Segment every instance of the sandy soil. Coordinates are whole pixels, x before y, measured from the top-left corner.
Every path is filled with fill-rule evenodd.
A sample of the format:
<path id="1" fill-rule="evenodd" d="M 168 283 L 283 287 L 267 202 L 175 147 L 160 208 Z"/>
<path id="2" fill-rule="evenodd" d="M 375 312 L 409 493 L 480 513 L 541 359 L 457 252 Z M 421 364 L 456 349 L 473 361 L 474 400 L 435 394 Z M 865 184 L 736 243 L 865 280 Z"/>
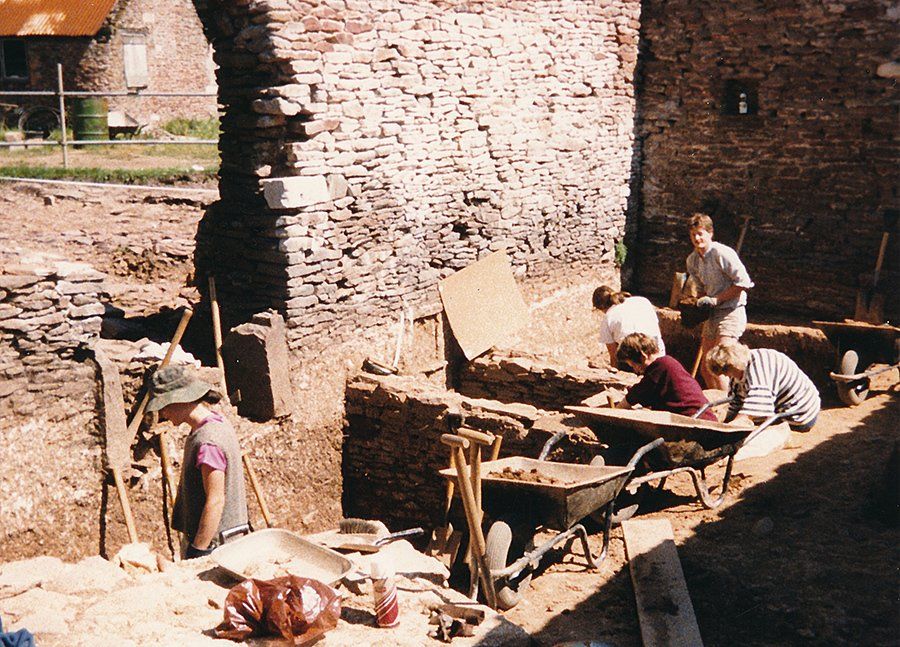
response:
<path id="1" fill-rule="evenodd" d="M 831 402 L 812 433 L 794 434 L 786 447 L 770 455 L 736 464 L 730 496 L 719 510 L 705 510 L 694 500 L 687 477 L 674 477 L 643 514 L 670 519 L 703 637 L 707 645 L 895 645 L 900 628 L 897 599 L 900 534 L 886 519 L 897 511 L 880 509 L 873 494 L 878 489 L 896 433 L 900 403 L 896 392 L 875 394 L 858 408 L 848 409 Z M 0 245 L 41 247 L 74 260 L 86 260 L 111 274 L 111 303 L 132 315 L 148 314 L 195 297 L 185 286 L 191 270 L 190 245 L 203 202 L 159 201 L 139 194 L 19 188 L 5 184 L 0 192 Z M 541 646 L 564 640 L 604 640 L 621 647 L 640 644 L 639 629 L 620 529 L 614 530 L 609 557 L 598 572 L 587 572 L 578 557 L 557 555 L 507 617 L 532 632 Z M 589 306 L 590 288 L 544 288 L 526 289 L 535 320 L 510 346 L 572 364 L 603 363 L 605 353 L 588 340 L 597 322 Z M 292 483 L 282 482 L 268 466 L 296 448 L 297 430 L 285 430 L 256 442 L 257 471 L 276 487 L 275 500 L 290 498 Z M 327 483 L 322 472 L 323 486 L 340 488 L 339 480 Z M 311 527 L 316 525 L 315 510 L 307 509 Z M 315 503 L 305 498 L 296 505 L 307 508 Z M 592 537 L 595 552 L 599 549 L 599 536 Z"/>

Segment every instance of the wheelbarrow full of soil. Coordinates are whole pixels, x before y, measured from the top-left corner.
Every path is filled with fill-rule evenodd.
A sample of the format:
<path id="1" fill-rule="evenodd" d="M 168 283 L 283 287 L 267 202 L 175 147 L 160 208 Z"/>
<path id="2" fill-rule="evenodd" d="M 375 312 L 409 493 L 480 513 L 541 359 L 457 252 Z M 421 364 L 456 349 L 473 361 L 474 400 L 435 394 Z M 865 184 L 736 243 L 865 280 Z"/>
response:
<path id="1" fill-rule="evenodd" d="M 517 603 L 543 557 L 554 547 L 565 542 L 568 552 L 579 538 L 589 568 L 597 568 L 608 552 L 609 535 L 615 500 L 631 474 L 639 456 L 628 466 L 602 466 L 552 462 L 517 456 L 481 463 L 484 514 L 490 525 L 486 540 L 486 563 L 496 591 L 497 607 L 508 610 Z M 605 511 L 602 552 L 597 556 L 593 555 L 588 543 L 588 532 L 580 522 L 585 516 Z M 538 530 L 559 531 L 556 535 L 539 546 L 534 546 L 534 538 Z M 521 557 L 508 564 L 511 547 L 525 551 Z M 457 479 L 457 471 L 445 468 L 439 473 L 447 479 Z"/>
<path id="2" fill-rule="evenodd" d="M 814 325 L 823 331 L 835 350 L 836 358 L 836 368 L 829 375 L 835 384 L 838 396 L 843 403 L 849 406 L 856 406 L 865 400 L 868 395 L 872 377 L 888 371 L 897 370 L 900 365 L 900 328 L 886 324 L 877 325 L 853 320 L 846 320 L 841 322 L 813 321 Z"/>
<path id="3" fill-rule="evenodd" d="M 630 453 L 633 447 L 640 447 L 640 453 L 644 458 L 643 464 L 635 468 L 626 486 L 629 491 L 636 491 L 641 485 L 660 480 L 659 488 L 663 487 L 668 477 L 686 471 L 691 477 L 698 496 L 705 508 L 714 509 L 724 501 L 727 492 L 735 455 L 739 449 L 766 429 L 792 414 L 785 412 L 771 416 L 758 426 L 736 426 L 698 418 L 706 409 L 729 401 L 723 400 L 708 404 L 692 417 L 667 412 L 641 409 L 631 410 L 569 406 L 564 408 L 577 415 L 606 443 Z M 718 496 L 712 494 L 706 480 L 706 468 L 722 460 L 727 461 Z M 627 516 L 637 511 L 634 505 Z"/>

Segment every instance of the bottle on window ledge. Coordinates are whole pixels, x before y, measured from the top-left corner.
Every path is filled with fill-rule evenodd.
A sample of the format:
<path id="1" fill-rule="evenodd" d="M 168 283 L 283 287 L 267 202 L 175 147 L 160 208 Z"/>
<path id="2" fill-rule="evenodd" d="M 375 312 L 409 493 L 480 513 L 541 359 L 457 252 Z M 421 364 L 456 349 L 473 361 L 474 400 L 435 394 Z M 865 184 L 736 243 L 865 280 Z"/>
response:
<path id="1" fill-rule="evenodd" d="M 738 114 L 745 115 L 749 113 L 749 107 L 747 94 L 745 92 L 741 92 L 739 96 L 738 109 Z"/>

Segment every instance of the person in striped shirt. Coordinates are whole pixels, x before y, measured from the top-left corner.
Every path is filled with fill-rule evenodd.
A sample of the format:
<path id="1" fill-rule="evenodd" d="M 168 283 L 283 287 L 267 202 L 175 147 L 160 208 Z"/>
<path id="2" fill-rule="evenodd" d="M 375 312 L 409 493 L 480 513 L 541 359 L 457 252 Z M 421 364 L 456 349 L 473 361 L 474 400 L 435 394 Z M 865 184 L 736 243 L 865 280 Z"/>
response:
<path id="1" fill-rule="evenodd" d="M 733 398 L 725 421 L 737 424 L 756 423 L 777 413 L 791 412 L 786 420 L 794 431 L 808 431 L 815 425 L 821 404 L 819 393 L 809 377 L 786 354 L 770 349 L 751 349 L 739 342 L 726 345 L 717 345 L 708 352 L 706 361 L 711 373 L 732 378 L 729 395 Z"/>

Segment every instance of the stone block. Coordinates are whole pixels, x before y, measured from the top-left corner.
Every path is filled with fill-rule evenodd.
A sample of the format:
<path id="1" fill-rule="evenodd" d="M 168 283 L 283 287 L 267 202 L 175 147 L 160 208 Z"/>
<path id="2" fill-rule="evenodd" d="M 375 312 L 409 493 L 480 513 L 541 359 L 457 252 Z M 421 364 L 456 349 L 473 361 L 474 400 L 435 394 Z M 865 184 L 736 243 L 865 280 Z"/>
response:
<path id="1" fill-rule="evenodd" d="M 269 207 L 275 209 L 288 209 L 305 207 L 329 201 L 331 198 L 325 176 L 297 176 L 268 179 L 262 181 L 265 198 Z"/>
<path id="2" fill-rule="evenodd" d="M 233 328 L 223 341 L 222 351 L 225 363 L 227 381 L 230 391 L 240 390 L 241 399 L 237 406 L 240 414 L 252 419 L 265 420 L 290 414 L 293 404 L 293 397 L 290 380 L 290 358 L 286 340 L 284 319 L 278 313 L 267 311 L 256 315 L 247 323 Z"/>

